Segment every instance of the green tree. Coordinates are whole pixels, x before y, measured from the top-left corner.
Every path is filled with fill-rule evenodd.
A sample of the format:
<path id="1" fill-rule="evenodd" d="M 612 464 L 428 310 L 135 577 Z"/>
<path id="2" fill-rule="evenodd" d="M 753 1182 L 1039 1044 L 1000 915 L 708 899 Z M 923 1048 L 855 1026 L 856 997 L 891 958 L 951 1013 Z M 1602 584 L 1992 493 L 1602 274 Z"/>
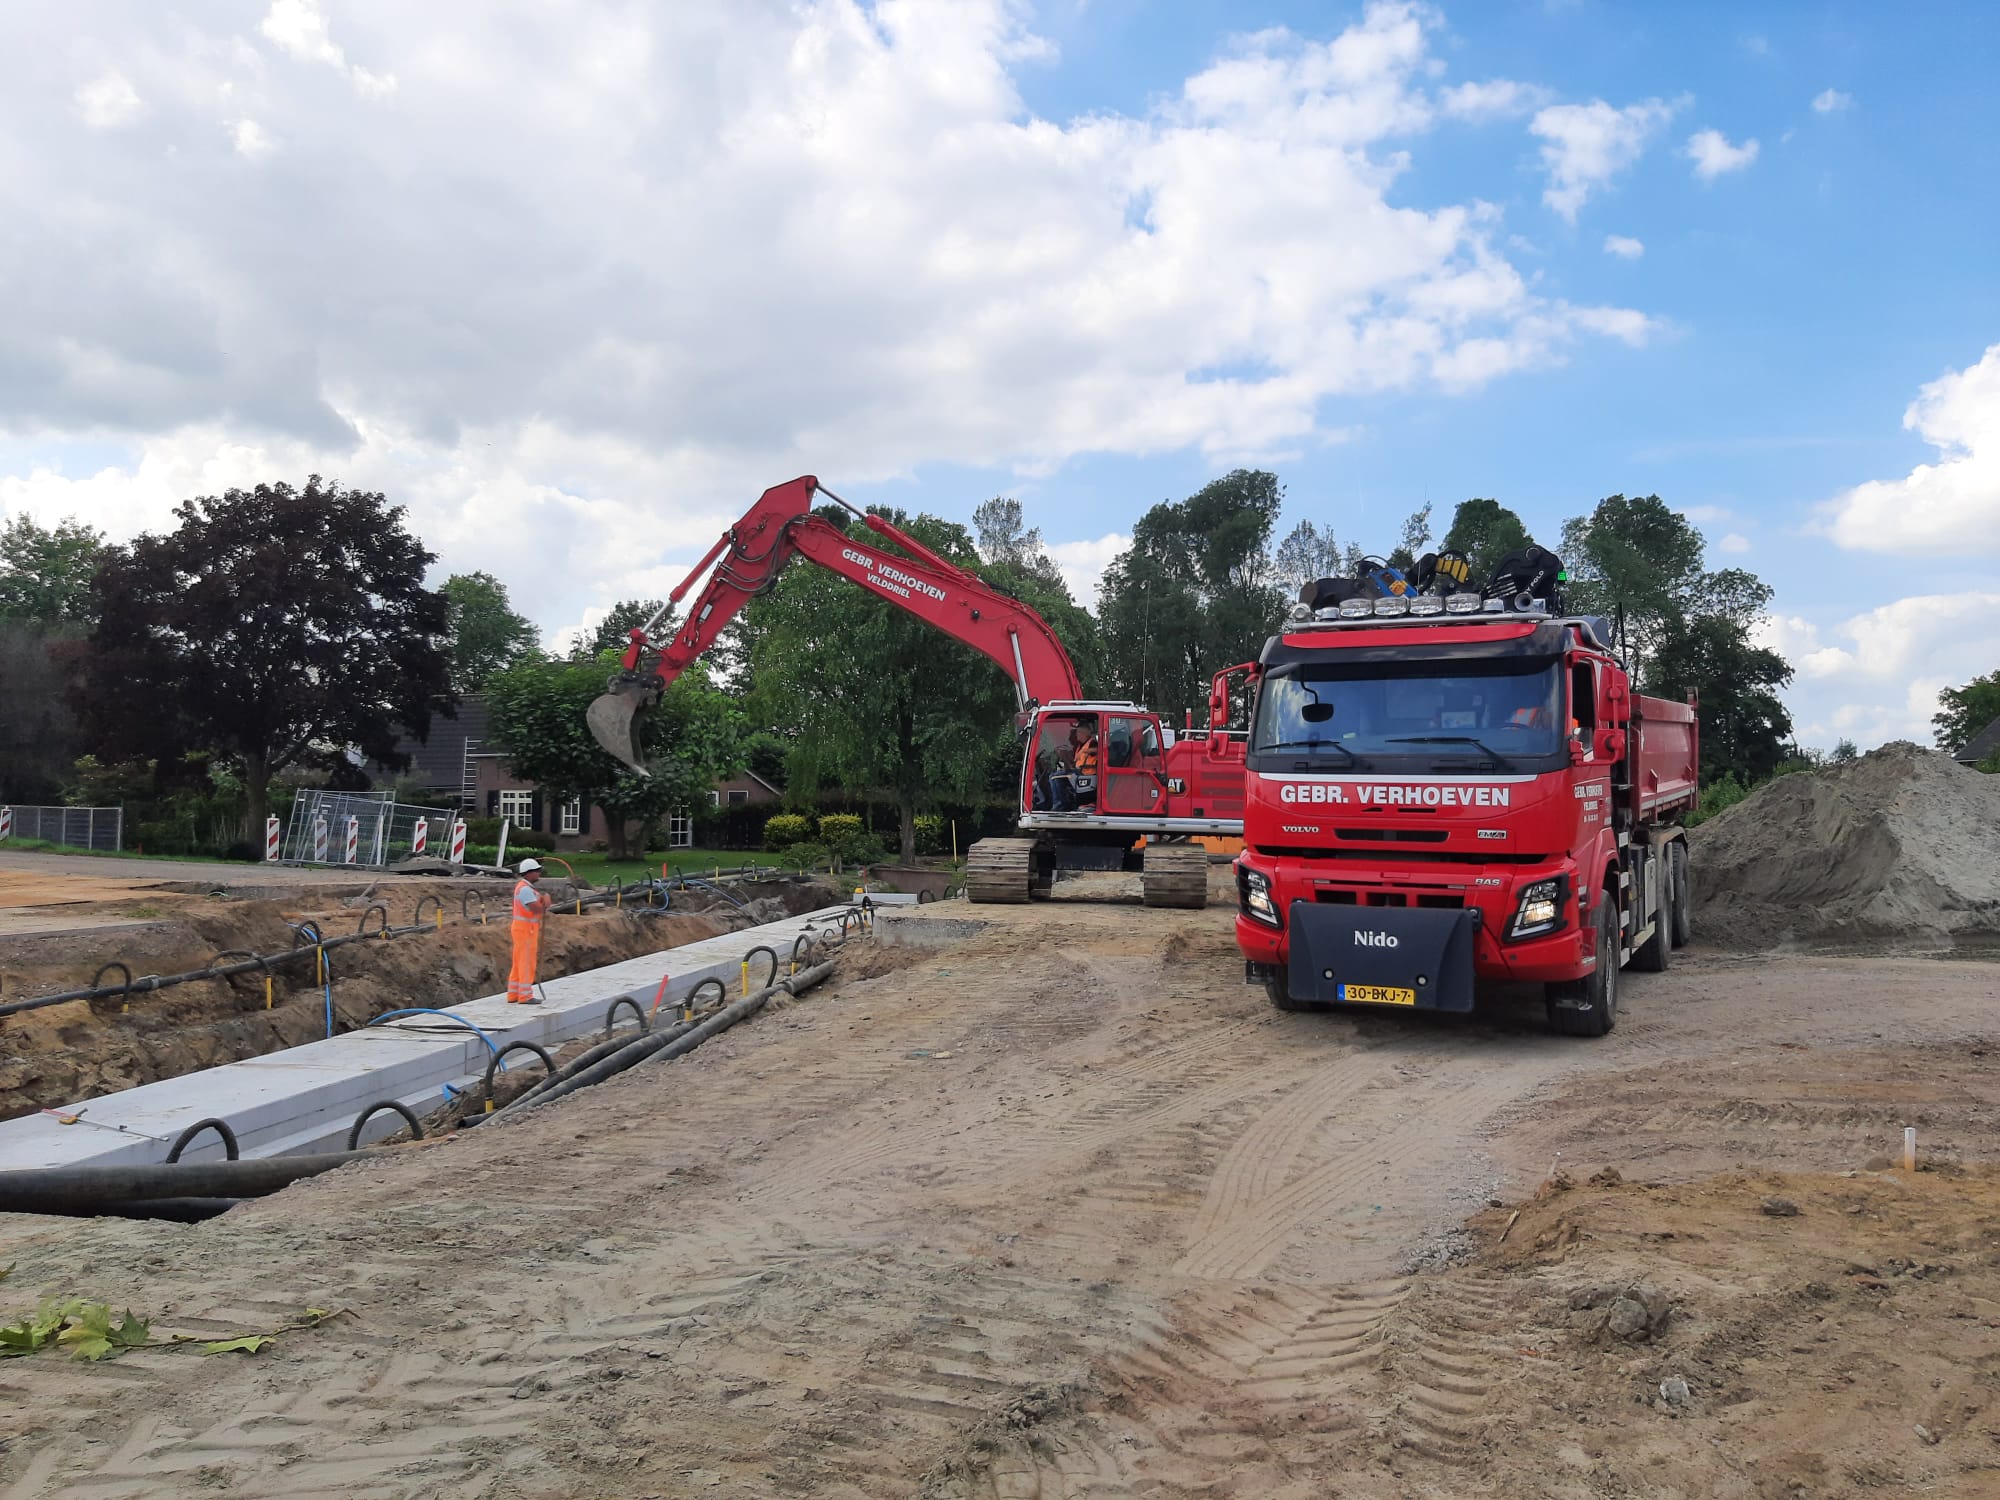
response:
<path id="1" fill-rule="evenodd" d="M 1416 560 L 1426 548 L 1431 538 L 1431 520 L 1433 509 L 1431 503 L 1427 502 L 1408 517 L 1400 530 L 1398 542 L 1385 559 L 1392 567 L 1406 571 L 1413 567 Z"/>
<path id="2" fill-rule="evenodd" d="M 273 775 L 296 764 L 346 765 L 349 750 L 391 766 L 407 763 L 395 748 L 402 730 L 425 735 L 433 714 L 451 709 L 445 596 L 422 585 L 433 556 L 403 525 L 404 511 L 377 493 L 341 489 L 313 475 L 299 491 L 282 482 L 185 501 L 177 508 L 178 528 L 107 552 L 92 581 L 96 625 L 75 698 L 94 750 L 179 764 L 189 750 L 222 751 L 240 767 L 250 829 L 261 829 Z"/>
<path id="3" fill-rule="evenodd" d="M 634 628 L 642 627 L 662 610 L 662 601 L 631 599 L 617 602 L 588 634 L 579 638 L 571 647 L 568 656 L 571 661 L 595 661 L 605 653 L 622 654 L 629 644 L 629 632 Z"/>
<path id="4" fill-rule="evenodd" d="M 89 624 L 91 604 L 91 580 L 105 549 L 104 534 L 69 517 L 46 529 L 25 514 L 0 524 L 0 620 L 35 622 L 47 626 Z"/>
<path id="5" fill-rule="evenodd" d="M 1629 498 L 1621 494 L 1602 499 L 1589 516 L 1572 518 L 1563 528 L 1560 552 L 1571 576 L 1566 592 L 1567 603 L 1580 613 L 1614 616 L 1622 609 L 1627 649 L 1636 674 L 1641 678 L 1664 633 L 1695 609 L 1704 580 L 1704 541 L 1697 527 L 1654 495 Z"/>
<path id="6" fill-rule="evenodd" d="M 1185 501 L 1155 504 L 1134 526 L 1132 545 L 1106 568 L 1098 609 L 1107 672 L 1118 693 L 1148 702 L 1174 724 L 1191 708 L 1203 718 L 1213 672 L 1255 656 L 1282 618 L 1287 599 L 1286 580 L 1268 546 L 1285 491 L 1274 474 L 1240 469 L 1209 484 Z"/>
<path id="7" fill-rule="evenodd" d="M 1680 700 L 1692 691 L 1697 695 L 1702 780 L 1707 783 L 1731 771 L 1748 786 L 1769 777 L 1787 757 L 1792 721 L 1776 692 L 1792 679 L 1792 669 L 1779 653 L 1753 644 L 1746 627 L 1722 614 L 1681 616 L 1662 627 L 1645 691 Z"/>
<path id="8" fill-rule="evenodd" d="M 539 645 L 539 635 L 533 623 L 512 609 L 506 586 L 484 571 L 450 576 L 441 588 L 448 602 L 452 689 L 458 696 L 480 693 L 495 673 Z"/>
<path id="9" fill-rule="evenodd" d="M 789 742 L 787 796 L 804 806 L 826 788 L 884 789 L 897 801 L 901 855 L 914 858 L 917 816 L 940 803 L 976 802 L 986 791 L 996 757 L 1012 752 L 1015 698 L 1009 677 L 986 658 L 899 607 L 823 569 L 796 565 L 784 573 L 773 591 L 750 606 L 750 678 L 752 712 Z M 990 577 L 1008 572 L 1007 563 L 982 570 L 966 528 L 934 517 L 876 511 L 944 558 Z M 1078 648 L 1063 610 L 1041 609 L 1074 656 Z M 843 513 L 820 513 L 876 547 L 881 541 Z M 1017 563 L 1011 577 L 1018 583 L 1031 575 Z"/>
<path id="10" fill-rule="evenodd" d="M 1839 765 L 1852 763 L 1859 758 L 1858 748 L 1853 740 L 1843 737 L 1838 739 L 1835 745 L 1827 757 L 1829 763 Z"/>
<path id="11" fill-rule="evenodd" d="M 1532 545 L 1532 539 L 1524 524 L 1514 511 L 1489 498 L 1473 498 L 1462 502 L 1455 508 L 1450 526 L 1440 545 L 1464 553 L 1469 559 L 1471 584 L 1480 585 L 1489 579 L 1500 561 L 1510 553 Z"/>
<path id="12" fill-rule="evenodd" d="M 1747 785 L 1769 774 L 1785 759 L 1791 720 L 1775 692 L 1791 680 L 1792 670 L 1780 654 L 1754 645 L 1750 630 L 1769 604 L 1772 590 L 1753 574 L 1741 569 L 1705 570 L 1705 540 L 1698 528 L 1655 496 L 1631 498 L 1616 494 L 1600 502 L 1590 515 L 1571 519 L 1564 527 L 1562 554 L 1571 576 L 1566 602 L 1577 612 L 1613 616 L 1623 608 L 1626 659 L 1643 690 L 1669 696 L 1698 695 L 1703 778 L 1710 781 L 1731 770 Z"/>
<path id="13" fill-rule="evenodd" d="M 495 675 L 488 683 L 489 734 L 514 774 L 533 782 L 556 801 L 582 800 L 606 813 L 612 855 L 622 858 L 631 853 L 632 825 L 651 822 L 703 800 L 716 780 L 741 771 L 746 722 L 740 704 L 711 685 L 705 667 L 698 663 L 682 674 L 639 720 L 640 747 L 650 774 L 641 778 L 624 768 L 598 748 L 585 723 L 589 703 L 604 689 L 610 660 L 557 660 L 529 654 Z"/>
<path id="14" fill-rule="evenodd" d="M 1322 578 L 1342 576 L 1349 571 L 1331 527 L 1322 528 L 1310 519 L 1301 519 L 1279 544 L 1274 555 L 1274 577 L 1280 586 L 1296 594 L 1306 586 Z"/>
<path id="15" fill-rule="evenodd" d="M 2000 719 L 2000 668 L 1960 687 L 1944 689 L 1939 695 L 1940 709 L 1933 721 L 1936 743 L 1948 753 L 1956 753 L 1996 719 Z"/>

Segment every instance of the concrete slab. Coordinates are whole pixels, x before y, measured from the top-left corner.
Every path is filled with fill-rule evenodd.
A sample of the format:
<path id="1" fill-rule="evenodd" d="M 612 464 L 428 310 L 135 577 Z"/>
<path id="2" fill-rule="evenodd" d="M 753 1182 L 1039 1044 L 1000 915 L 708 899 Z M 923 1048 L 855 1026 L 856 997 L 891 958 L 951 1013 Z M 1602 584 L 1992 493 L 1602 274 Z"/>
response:
<path id="1" fill-rule="evenodd" d="M 63 1114 L 84 1113 L 78 1124 L 64 1125 L 45 1113 L 0 1123 L 0 1171 L 69 1165 L 143 1164 L 164 1161 L 169 1143 L 190 1125 L 210 1117 L 227 1121 L 247 1158 L 341 1148 L 354 1121 L 369 1104 L 392 1098 L 421 1115 L 445 1102 L 445 1088 L 477 1088 L 492 1053 L 517 1040 L 533 1041 L 550 1050 L 577 1037 L 603 1032 L 609 1006 L 628 995 L 646 1011 L 671 1009 L 705 979 L 719 979 L 733 999 L 741 987 L 743 956 L 761 945 L 777 954 L 776 973 L 787 973 L 794 942 L 804 933 L 837 927 L 843 907 L 833 907 L 547 982 L 543 1006 L 509 1005 L 501 993 L 443 1009 L 443 1015 L 416 1015 L 278 1052 L 63 1107 Z M 189 1161 L 222 1159 L 224 1151 L 214 1132 L 205 1132 L 182 1156 Z M 364 1140 L 392 1133 L 402 1122 L 387 1112 L 369 1126 Z M 752 989 L 764 984 L 771 967 L 760 953 L 749 978 Z M 508 1064 L 540 1069 L 532 1054 L 519 1053 Z M 446 1015 L 480 1029 L 457 1029 Z"/>

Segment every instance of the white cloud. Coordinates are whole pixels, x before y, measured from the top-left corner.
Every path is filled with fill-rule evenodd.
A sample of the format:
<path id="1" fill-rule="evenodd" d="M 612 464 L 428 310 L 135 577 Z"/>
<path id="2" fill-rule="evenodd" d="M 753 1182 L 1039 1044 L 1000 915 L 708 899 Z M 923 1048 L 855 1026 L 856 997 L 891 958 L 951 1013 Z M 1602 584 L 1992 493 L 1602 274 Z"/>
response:
<path id="1" fill-rule="evenodd" d="M 1721 132 L 1711 129 L 1701 131 L 1689 138 L 1684 154 L 1694 162 L 1695 176 L 1706 182 L 1728 173 L 1745 169 L 1757 159 L 1760 148 L 1758 140 L 1748 139 L 1740 146 L 1731 144 Z"/>
<path id="2" fill-rule="evenodd" d="M 74 96 L 74 104 L 81 119 L 92 129 L 108 130 L 131 124 L 145 114 L 145 105 L 129 80 L 120 73 L 113 70 L 78 88 Z"/>
<path id="3" fill-rule="evenodd" d="M 1325 41 L 1272 31 L 1236 43 L 1139 114 L 1040 119 L 1023 102 L 1014 71 L 1040 52 L 1011 0 L 862 8 L 848 0 L 714 7 L 590 3 L 510 12 L 505 26 L 469 0 L 338 9 L 280 2 L 233 34 L 217 11 L 105 0 L 115 64 L 148 89 L 148 135 L 120 154 L 93 140 L 89 179 L 58 147 L 25 156 L 0 189 L 16 233 L 0 237 L 0 283 L 46 289 L 14 313 L 0 383 L 4 502 L 119 528 L 158 523 L 166 497 L 317 471 L 403 500 L 448 567 L 491 566 L 544 626 L 572 625 L 670 558 L 691 559 L 766 486 L 807 470 L 858 487 L 935 465 L 1045 472 L 1086 454 L 1270 455 L 1328 441 L 1345 397 L 1465 388 L 1557 362 L 1593 338 L 1643 342 L 1654 325 L 1642 311 L 1554 300 L 1511 262 L 1500 213 L 1478 199 L 1422 200 L 1398 184 L 1437 116 L 1429 10 L 1385 3 Z M 70 107 L 73 81 L 43 78 L 47 37 L 0 46 L 0 138 L 34 139 L 34 121 Z M 397 72 L 393 111 L 359 98 L 354 57 Z M 233 150 L 261 157 L 256 173 L 210 170 Z M 917 504 L 961 515 L 976 498 L 943 494 Z M 121 455 L 75 463 L 79 444 Z M 110 246 L 144 246 L 138 267 Z"/>
<path id="4" fill-rule="evenodd" d="M 1636 259 L 1643 256 L 1645 247 L 1641 241 L 1635 238 L 1613 234 L 1607 236 L 1603 247 L 1606 253 L 1625 259 Z"/>
<path id="5" fill-rule="evenodd" d="M 1751 553 L 1753 545 L 1749 538 L 1740 533 L 1730 532 L 1721 537 L 1717 544 L 1719 550 L 1726 554 L 1739 555 Z"/>
<path id="6" fill-rule="evenodd" d="M 235 150 L 244 157 L 255 159 L 269 154 L 275 147 L 275 142 L 267 130 L 256 120 L 245 118 L 235 122 L 230 127 L 230 136 Z"/>
<path id="7" fill-rule="evenodd" d="M 1698 525 L 1713 525 L 1734 519 L 1734 512 L 1726 507 L 1709 504 L 1696 504 L 1679 508 L 1683 516 Z"/>
<path id="8" fill-rule="evenodd" d="M 1929 744 L 1940 691 L 1990 669 L 1990 622 L 2000 610 L 2000 592 L 1907 597 L 1838 621 L 1824 629 L 1802 616 L 1767 616 L 1753 629 L 1753 639 L 1787 657 L 1798 675 L 1786 695 L 1800 740 L 1825 747 L 1841 735 L 1853 738 L 1865 748 L 1899 737 Z"/>
<path id="9" fill-rule="evenodd" d="M 1601 99 L 1582 105 L 1556 105 L 1541 109 L 1531 121 L 1530 132 L 1542 138 L 1541 156 L 1550 181 L 1543 195 L 1544 202 L 1572 224 L 1589 196 L 1638 159 L 1651 137 L 1670 120 L 1679 105 L 1652 98 L 1618 110 Z"/>
<path id="10" fill-rule="evenodd" d="M 1829 87 L 1814 98 L 1811 106 L 1816 113 L 1828 114 L 1844 110 L 1853 104 L 1853 95 Z"/>
<path id="11" fill-rule="evenodd" d="M 1869 481 L 1843 493 L 1822 508 L 1824 530 L 1841 546 L 1861 550 L 1918 554 L 1945 548 L 1961 555 L 1970 548 L 1988 551 L 2000 545 L 2000 345 L 1989 346 L 1977 364 L 1924 385 L 1904 416 L 1903 425 L 1939 451 L 1937 463 L 1919 465 L 1901 480 Z"/>
<path id="12" fill-rule="evenodd" d="M 1479 121 L 1523 115 L 1544 105 L 1550 96 L 1550 91 L 1544 87 L 1507 79 L 1468 82 L 1447 88 L 1440 94 L 1440 105 L 1446 115 L 1456 118 Z"/>
<path id="13" fill-rule="evenodd" d="M 261 34 L 295 60 L 323 63 L 348 77 L 358 92 L 367 97 L 380 97 L 395 90 L 396 80 L 392 75 L 375 73 L 363 67 L 349 65 L 343 48 L 334 43 L 317 0 L 275 0 L 258 27 Z"/>
<path id="14" fill-rule="evenodd" d="M 1046 544 L 1045 549 L 1056 563 L 1070 589 L 1073 598 L 1084 607 L 1095 610 L 1103 571 L 1116 556 L 1131 546 L 1131 535 L 1113 532 L 1099 538 Z"/>

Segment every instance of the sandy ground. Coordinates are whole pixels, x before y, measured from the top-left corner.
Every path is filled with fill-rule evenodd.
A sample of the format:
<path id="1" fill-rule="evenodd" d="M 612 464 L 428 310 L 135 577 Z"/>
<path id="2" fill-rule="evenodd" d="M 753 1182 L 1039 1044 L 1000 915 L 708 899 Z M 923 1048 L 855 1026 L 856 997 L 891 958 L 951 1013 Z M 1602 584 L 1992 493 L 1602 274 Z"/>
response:
<path id="1" fill-rule="evenodd" d="M 90 1367 L 45 1356 L 0 1363 L 0 1498 L 62 1495 L 968 1497 L 1800 1496 L 2000 1493 L 2000 1189 L 1987 1171 L 2000 1088 L 1990 1064 L 2000 966 L 1909 959 L 1742 960 L 1688 949 L 1667 976 L 1630 976 L 1618 1031 L 1597 1043 L 1547 1035 L 1537 1004 L 1500 997 L 1473 1019 L 1277 1013 L 1242 980 L 1226 908 L 1180 913 L 1063 901 L 1026 908 L 927 907 L 846 960 L 839 980 L 671 1065 L 643 1068 L 512 1125 L 386 1154 L 195 1227 L 22 1218 L 0 1224 L 0 1310 L 76 1293 L 152 1314 L 156 1328 L 218 1337 L 278 1325 L 306 1305 L 352 1312 L 250 1358 L 161 1349 Z M 1914 1123 L 1931 1172 L 1879 1170 Z"/>

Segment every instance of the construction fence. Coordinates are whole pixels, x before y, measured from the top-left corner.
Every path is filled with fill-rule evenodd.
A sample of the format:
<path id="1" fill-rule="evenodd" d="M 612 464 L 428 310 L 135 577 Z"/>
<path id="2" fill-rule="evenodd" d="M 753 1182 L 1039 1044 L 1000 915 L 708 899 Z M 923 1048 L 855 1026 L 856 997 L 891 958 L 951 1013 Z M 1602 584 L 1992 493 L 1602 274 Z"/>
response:
<path id="1" fill-rule="evenodd" d="M 278 856 L 283 863 L 349 865 L 383 868 L 418 855 L 447 858 L 452 821 L 460 815 L 454 810 L 397 803 L 391 792 L 354 792 L 302 789 L 294 802 Z"/>
<path id="2" fill-rule="evenodd" d="M 123 806 L 119 807 L 35 806 L 12 804 L 0 805 L 0 844 L 12 840 L 37 840 L 101 852 L 122 851 Z"/>

